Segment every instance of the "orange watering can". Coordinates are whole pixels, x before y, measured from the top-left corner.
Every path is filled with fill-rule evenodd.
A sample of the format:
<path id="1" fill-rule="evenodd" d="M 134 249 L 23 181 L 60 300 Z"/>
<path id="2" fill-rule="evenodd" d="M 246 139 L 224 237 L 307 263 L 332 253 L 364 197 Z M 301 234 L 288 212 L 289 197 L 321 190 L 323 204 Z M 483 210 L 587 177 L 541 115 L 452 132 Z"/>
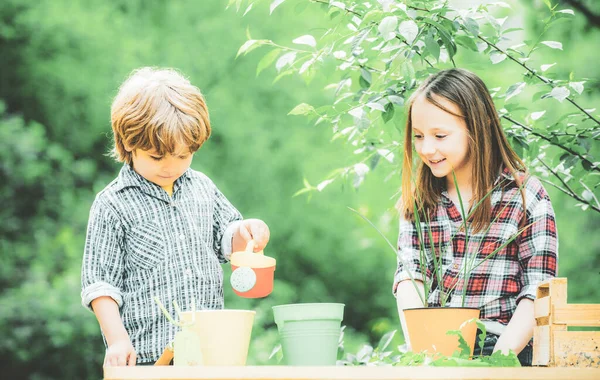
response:
<path id="1" fill-rule="evenodd" d="M 234 292 L 239 296 L 247 298 L 260 298 L 265 297 L 273 291 L 274 274 L 276 263 L 276 259 L 264 255 L 263 251 L 254 253 L 255 241 L 251 240 L 248 243 L 245 251 L 234 252 L 231 256 L 231 262 L 232 272 L 230 280 Z"/>

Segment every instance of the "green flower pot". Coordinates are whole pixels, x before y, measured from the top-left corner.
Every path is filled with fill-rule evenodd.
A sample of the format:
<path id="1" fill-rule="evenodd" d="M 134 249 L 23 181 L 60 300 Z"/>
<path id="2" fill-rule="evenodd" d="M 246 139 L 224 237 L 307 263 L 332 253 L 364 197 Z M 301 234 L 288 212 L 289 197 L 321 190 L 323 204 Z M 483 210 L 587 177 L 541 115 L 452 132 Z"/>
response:
<path id="1" fill-rule="evenodd" d="M 318 366 L 335 365 L 337 360 L 337 352 L 341 330 L 341 323 L 343 316 L 344 304 L 334 303 L 305 303 L 273 306 L 274 318 L 277 325 L 282 346 L 285 364 L 296 366 Z"/>

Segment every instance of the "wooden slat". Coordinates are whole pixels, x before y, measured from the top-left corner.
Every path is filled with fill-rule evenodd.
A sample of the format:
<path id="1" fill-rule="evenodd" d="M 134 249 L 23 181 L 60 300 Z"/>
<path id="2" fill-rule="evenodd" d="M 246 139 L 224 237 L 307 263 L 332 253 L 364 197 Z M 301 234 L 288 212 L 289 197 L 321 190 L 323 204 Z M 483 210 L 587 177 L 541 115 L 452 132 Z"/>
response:
<path id="1" fill-rule="evenodd" d="M 217 367 L 159 367 L 145 366 L 143 367 L 107 367 L 104 371 L 104 380 L 227 380 L 231 379 L 250 380 L 385 380 L 440 380 L 444 379 L 455 380 L 567 380 L 573 379 L 588 380 L 600 380 L 600 369 L 590 368 L 538 368 L 532 367 L 508 368 L 429 367 L 299 367 L 277 366 Z"/>
<path id="2" fill-rule="evenodd" d="M 551 352 L 551 345 L 550 326 L 536 326 L 534 329 L 534 340 L 533 355 L 532 364 L 540 366 L 547 366 L 550 364 Z"/>
<path id="3" fill-rule="evenodd" d="M 569 304 L 561 306 L 553 305 L 551 321 L 556 324 L 565 324 L 571 326 L 600 326 L 600 304 Z"/>
<path id="4" fill-rule="evenodd" d="M 542 297 L 544 298 L 539 298 L 534 301 L 534 314 L 535 318 L 549 317 L 550 313 L 550 297 Z"/>
<path id="5" fill-rule="evenodd" d="M 551 305 L 554 307 L 566 304 L 567 302 L 567 278 L 554 278 L 550 280 L 549 293 L 550 291 Z"/>
<path id="6" fill-rule="evenodd" d="M 600 332 L 590 331 L 557 331 L 554 335 L 554 353 L 555 365 L 563 367 L 573 366 L 580 367 L 591 367 L 600 368 Z"/>

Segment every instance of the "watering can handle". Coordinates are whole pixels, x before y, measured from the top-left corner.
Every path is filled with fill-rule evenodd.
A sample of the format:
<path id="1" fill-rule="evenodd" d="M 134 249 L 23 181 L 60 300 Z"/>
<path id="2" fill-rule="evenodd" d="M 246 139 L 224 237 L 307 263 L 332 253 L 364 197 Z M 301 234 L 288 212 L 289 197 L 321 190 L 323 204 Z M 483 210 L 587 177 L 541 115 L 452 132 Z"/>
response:
<path id="1" fill-rule="evenodd" d="M 249 253 L 264 254 L 264 253 L 262 250 L 258 252 L 253 252 L 254 250 L 255 245 L 256 247 L 256 242 L 253 240 L 249 240 L 247 244 L 246 249 L 245 251 Z"/>

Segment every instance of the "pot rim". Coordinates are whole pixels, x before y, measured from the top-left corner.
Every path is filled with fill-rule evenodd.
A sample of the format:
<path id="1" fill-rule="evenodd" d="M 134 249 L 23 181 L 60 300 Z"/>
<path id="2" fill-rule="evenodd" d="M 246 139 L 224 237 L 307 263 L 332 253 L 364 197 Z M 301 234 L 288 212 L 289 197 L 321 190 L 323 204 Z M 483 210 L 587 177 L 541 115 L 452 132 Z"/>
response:
<path id="1" fill-rule="evenodd" d="M 230 312 L 245 313 L 249 313 L 256 314 L 256 311 L 252 310 L 232 309 L 209 309 L 207 310 L 199 310 L 193 311 L 196 313 L 200 313 L 221 312 Z M 186 311 L 182 311 L 182 314 L 194 313 L 190 310 Z"/>
<path id="2" fill-rule="evenodd" d="M 427 307 L 407 308 L 403 309 L 403 311 L 412 310 L 441 310 L 445 309 L 464 310 L 480 310 L 480 308 L 472 307 L 446 307 L 436 306 L 434 307 Z"/>

